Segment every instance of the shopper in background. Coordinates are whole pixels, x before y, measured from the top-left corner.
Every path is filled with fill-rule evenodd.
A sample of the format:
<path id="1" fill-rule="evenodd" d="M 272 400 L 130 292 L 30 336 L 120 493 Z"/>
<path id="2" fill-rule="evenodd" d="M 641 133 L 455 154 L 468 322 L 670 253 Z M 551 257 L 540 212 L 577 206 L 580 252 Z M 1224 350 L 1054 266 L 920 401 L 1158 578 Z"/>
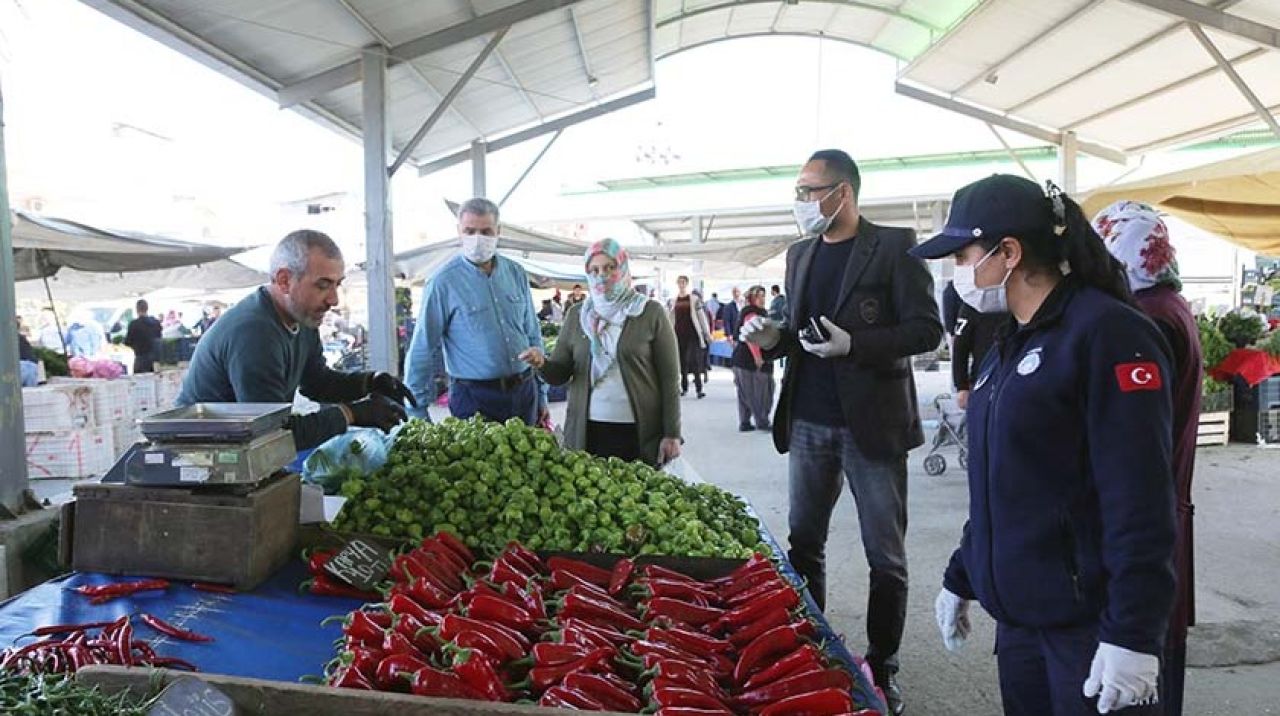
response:
<path id="1" fill-rule="evenodd" d="M 986 355 L 995 342 L 998 330 L 1008 322 L 1008 314 L 1003 312 L 983 313 L 966 304 L 960 306 L 955 323 L 952 347 L 952 378 L 958 408 L 967 409 L 971 390 Z"/>
<path id="2" fill-rule="evenodd" d="M 159 320 L 149 315 L 149 306 L 147 300 L 139 299 L 135 305 L 136 317 L 129 323 L 123 344 L 134 351 L 133 373 L 138 374 L 155 372 L 155 362 L 160 356 L 163 329 Z"/>
<path id="3" fill-rule="evenodd" d="M 582 449 L 601 457 L 616 457 L 660 466 L 681 454 L 680 402 L 678 395 L 680 368 L 676 337 L 663 307 L 634 290 L 626 251 L 612 238 L 591 245 L 585 256 L 589 293 L 584 301 L 569 308 L 562 333 L 551 356 L 539 366 L 540 374 L 552 385 L 570 384 L 564 436 L 566 449 Z"/>
<path id="4" fill-rule="evenodd" d="M 704 397 L 702 375 L 705 369 L 703 353 L 709 344 L 711 336 L 704 305 L 699 297 L 689 293 L 689 277 L 681 275 L 677 279 L 678 293 L 671 306 L 670 317 L 677 338 L 681 361 L 681 396 L 687 394 L 689 374 L 693 374 L 696 394 L 699 399 Z"/>
<path id="5" fill-rule="evenodd" d="M 969 632 L 968 608 L 975 598 L 997 622 L 996 653 L 1004 712 L 1010 716 L 1085 716 L 1094 712 L 1157 715 L 1157 673 L 1173 600 L 1174 494 L 1171 465 L 1171 374 L 1167 343 L 1153 324 L 1132 306 L 1124 275 L 1075 202 L 1051 185 L 1048 194 L 1024 177 L 995 175 L 957 190 L 944 231 L 912 252 L 927 259 L 956 258 L 956 290 L 966 304 L 983 313 L 1007 311 L 1013 316 L 984 362 L 969 402 L 969 518 L 935 601 L 936 618 L 945 646 L 958 650 Z"/>
<path id="6" fill-rule="evenodd" d="M 769 308 L 769 317 L 773 320 L 780 323 L 785 322 L 788 313 L 787 302 L 787 298 L 782 292 L 781 288 L 776 284 L 771 287 L 772 298 Z"/>
<path id="7" fill-rule="evenodd" d="M 910 357 L 937 348 L 943 335 L 931 275 L 924 263 L 907 253 L 916 244 L 913 230 L 873 225 L 859 214 L 860 172 L 851 157 L 838 149 L 813 153 L 800 172 L 795 189 L 794 215 L 806 238 L 792 244 L 787 253 L 785 283 L 790 315 L 783 324 L 758 315 L 743 323 L 740 336 L 764 348 L 766 357 L 786 357 L 786 370 L 773 423 L 774 443 L 781 454 L 789 452 L 790 558 L 821 607 L 825 604 L 825 551 L 831 515 L 846 481 L 855 501 L 870 578 L 867 613 L 868 661 L 894 715 L 904 711 L 896 678 L 899 648 L 905 624 L 908 586 L 905 534 L 907 523 L 907 452 L 924 441 Z"/>
<path id="8" fill-rule="evenodd" d="M 70 324 L 67 330 L 67 343 L 68 357 L 82 357 L 91 358 L 98 357 L 105 348 L 107 343 L 104 331 L 102 327 L 87 310 L 79 310 L 72 315 Z"/>
<path id="9" fill-rule="evenodd" d="M 21 317 L 16 317 L 19 354 L 19 378 L 21 387 L 32 387 L 37 385 L 39 371 L 38 360 L 35 351 L 26 334 L 26 328 L 23 324 Z"/>
<path id="10" fill-rule="evenodd" d="M 706 303 L 706 307 L 711 318 L 711 323 L 713 334 L 718 320 L 719 320 L 720 312 L 722 306 L 717 293 L 713 292 L 710 299 Z"/>
<path id="11" fill-rule="evenodd" d="M 1175 559 L 1177 590 L 1161 667 L 1161 698 L 1166 716 L 1179 716 L 1183 710 L 1187 631 L 1195 621 L 1194 600 L 1193 523 L 1194 506 L 1191 497 L 1203 376 L 1203 361 L 1197 323 L 1182 295 L 1176 255 L 1166 225 L 1152 206 L 1125 200 L 1108 207 L 1096 216 L 1092 223 L 1113 256 L 1125 265 L 1127 282 L 1140 309 L 1153 320 L 1171 347 L 1173 415 L 1172 465 L 1176 492 L 1177 528 Z"/>
<path id="12" fill-rule="evenodd" d="M 429 420 L 427 408 L 436 399 L 435 376 L 445 374 L 449 376 L 449 408 L 452 415 L 463 419 L 478 415 L 499 423 L 515 416 L 529 425 L 544 424 L 548 419 L 546 386 L 540 386 L 530 366 L 540 365 L 544 358 L 542 338 L 526 272 L 518 263 L 497 253 L 500 232 L 499 207 L 485 198 L 472 198 L 463 204 L 458 213 L 459 254 L 443 266 L 424 288 L 420 312 L 405 363 L 406 382 L 419 403 L 409 414 Z"/>
<path id="13" fill-rule="evenodd" d="M 748 342 L 739 342 L 735 347 L 731 359 L 738 401 L 739 431 L 748 432 L 753 430 L 770 431 L 772 427 L 770 416 L 773 404 L 774 390 L 773 363 L 763 356 L 763 351 L 759 346 Z M 741 314 L 745 322 L 753 316 L 768 316 L 764 306 L 766 297 L 764 286 L 752 286 L 746 293 L 746 305 Z"/>
<path id="14" fill-rule="evenodd" d="M 735 285 L 731 291 L 731 300 L 722 305 L 719 318 L 722 322 L 724 331 L 731 343 L 737 343 L 739 330 L 742 323 L 741 316 L 742 305 L 741 300 L 741 290 Z"/>

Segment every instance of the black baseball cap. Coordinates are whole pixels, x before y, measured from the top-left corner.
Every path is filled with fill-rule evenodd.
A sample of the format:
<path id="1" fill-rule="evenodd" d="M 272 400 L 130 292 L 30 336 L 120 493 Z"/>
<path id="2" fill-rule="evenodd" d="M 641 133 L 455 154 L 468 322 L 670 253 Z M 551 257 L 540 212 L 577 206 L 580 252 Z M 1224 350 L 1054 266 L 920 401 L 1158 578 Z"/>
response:
<path id="1" fill-rule="evenodd" d="M 1028 232 L 1041 230 L 1052 223 L 1052 205 L 1039 185 L 1023 177 L 1005 174 L 996 174 L 960 188 L 954 195 L 946 224 L 941 233 L 910 250 L 911 255 L 926 259 L 939 259 L 953 254 L 974 242 L 989 237 L 1021 236 Z"/>

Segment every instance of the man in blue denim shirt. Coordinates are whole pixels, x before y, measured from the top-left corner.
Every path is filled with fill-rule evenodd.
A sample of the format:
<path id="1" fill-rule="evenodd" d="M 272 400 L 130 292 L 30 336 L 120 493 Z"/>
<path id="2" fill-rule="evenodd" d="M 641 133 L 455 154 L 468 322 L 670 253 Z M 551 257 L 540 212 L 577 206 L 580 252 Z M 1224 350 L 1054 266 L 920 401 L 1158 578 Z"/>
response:
<path id="1" fill-rule="evenodd" d="M 517 417 L 532 425 L 547 418 L 546 392 L 528 366 L 542 363 L 544 351 L 540 328 L 533 306 L 527 274 L 516 262 L 496 254 L 499 231 L 499 208 L 489 200 L 477 198 L 465 202 L 458 212 L 461 253 L 445 264 L 424 288 L 420 316 L 414 330 L 405 365 L 406 382 L 419 404 L 409 414 L 429 419 L 426 408 L 435 398 L 435 377 L 447 373 L 450 382 L 449 405 L 452 416 L 466 418 L 478 414 L 495 422 Z"/>

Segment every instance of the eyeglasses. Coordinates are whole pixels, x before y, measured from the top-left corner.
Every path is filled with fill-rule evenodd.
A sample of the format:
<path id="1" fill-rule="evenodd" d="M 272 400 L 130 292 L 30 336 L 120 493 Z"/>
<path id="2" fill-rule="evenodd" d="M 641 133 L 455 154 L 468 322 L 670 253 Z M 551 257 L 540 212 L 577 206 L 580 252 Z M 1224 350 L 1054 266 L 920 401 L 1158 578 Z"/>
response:
<path id="1" fill-rule="evenodd" d="M 801 185 L 795 187 L 795 197 L 796 201 L 808 201 L 813 192 L 828 190 L 833 189 L 839 185 L 839 183 L 829 185 L 812 187 Z"/>

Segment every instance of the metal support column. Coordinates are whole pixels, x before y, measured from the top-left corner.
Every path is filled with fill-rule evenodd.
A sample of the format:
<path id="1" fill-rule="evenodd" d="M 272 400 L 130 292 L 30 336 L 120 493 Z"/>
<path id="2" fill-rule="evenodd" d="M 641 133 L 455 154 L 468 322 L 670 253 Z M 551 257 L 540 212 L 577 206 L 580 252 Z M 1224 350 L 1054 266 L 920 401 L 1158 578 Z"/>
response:
<path id="1" fill-rule="evenodd" d="M 1078 141 L 1075 132 L 1062 132 L 1061 143 L 1059 150 L 1059 173 L 1061 188 L 1068 194 L 1074 196 L 1077 186 L 1077 173 Z"/>
<path id="2" fill-rule="evenodd" d="M 700 244 L 704 243 L 703 218 L 701 215 L 696 215 L 691 218 L 690 226 L 691 234 L 691 240 L 693 244 Z M 697 289 L 701 292 L 703 287 L 703 279 L 702 275 L 704 264 L 703 259 L 694 259 L 692 263 L 691 289 Z"/>
<path id="3" fill-rule="evenodd" d="M 0 92 L 0 506 L 11 513 L 17 513 L 23 506 L 23 497 L 28 487 L 28 477 L 26 469 L 23 407 L 18 360 L 18 348 L 14 286 L 16 277 L 11 237 L 11 218 L 8 202 L 5 162 L 3 123 L 3 94 Z"/>
<path id="4" fill-rule="evenodd" d="M 476 140 L 471 143 L 470 156 L 472 167 L 472 181 L 473 185 L 472 192 L 472 197 L 487 197 L 486 165 L 487 145 L 483 140 Z"/>
<path id="5" fill-rule="evenodd" d="M 393 259 L 390 184 L 388 170 L 390 143 L 386 114 L 386 93 L 387 59 L 385 48 L 374 46 L 363 49 L 361 64 L 363 76 L 362 93 L 364 127 L 363 138 L 364 160 L 366 258 L 370 369 L 399 374 L 399 350 L 396 327 L 395 296 L 392 274 Z"/>

